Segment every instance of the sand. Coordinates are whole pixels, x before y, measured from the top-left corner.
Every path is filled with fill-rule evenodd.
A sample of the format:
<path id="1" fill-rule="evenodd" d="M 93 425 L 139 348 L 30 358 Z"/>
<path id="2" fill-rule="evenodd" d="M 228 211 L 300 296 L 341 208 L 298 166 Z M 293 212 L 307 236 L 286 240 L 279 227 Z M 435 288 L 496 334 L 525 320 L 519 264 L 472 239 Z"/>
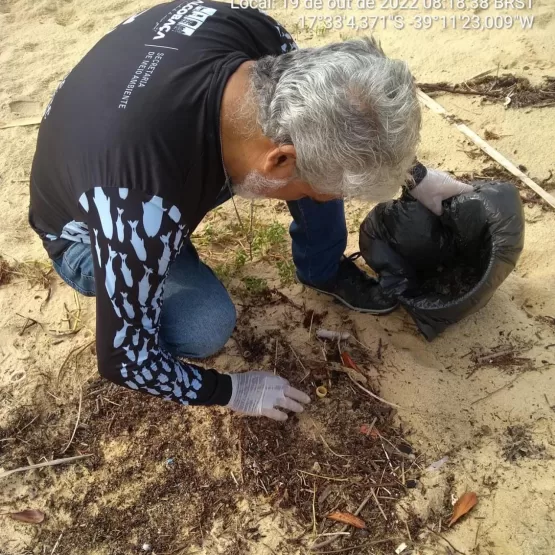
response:
<path id="1" fill-rule="evenodd" d="M 275 493 L 256 490 L 256 469 L 240 454 L 248 424 L 218 409 L 185 410 L 143 400 L 97 379 L 93 344 L 59 370 L 68 355 L 94 340 L 95 318 L 94 302 L 77 296 L 55 276 L 50 276 L 50 291 L 18 274 L 0 290 L 0 466 L 8 468 L 91 451 L 96 457 L 85 463 L 31 472 L 0 480 L 0 512 L 30 508 L 44 509 L 48 518 L 42 526 L 23 525 L 0 516 L 0 554 L 50 553 L 61 533 L 57 554 L 138 553 L 145 542 L 154 553 L 305 553 L 312 531 L 311 514 L 289 502 L 283 510 L 275 501 Z M 526 245 L 518 266 L 485 308 L 427 344 L 403 310 L 380 318 L 351 313 L 297 285 L 281 286 L 272 256 L 245 263 L 244 274 L 265 278 L 305 312 L 300 312 L 286 302 L 259 303 L 239 332 L 259 335 L 279 328 L 304 362 L 319 353 L 320 345 L 302 324 L 307 309 L 323 315 L 321 325 L 331 329 L 350 329 L 371 349 L 374 368 L 367 377 L 382 397 L 401 406 L 394 421 L 418 454 L 417 488 L 405 496 L 397 518 L 389 514 L 395 541 L 362 549 L 360 553 L 392 553 L 398 543 L 415 541 L 414 554 L 454 553 L 501 555 L 552 555 L 555 542 L 555 426 L 553 422 L 555 402 L 555 213 L 538 203 L 526 203 Z M 104 33 L 127 17 L 156 2 L 5 0 L 0 1 L 0 122 L 40 116 L 58 82 Z M 555 22 L 551 0 L 535 0 L 532 12 L 536 17 L 532 30 L 380 30 L 376 32 L 389 56 L 406 59 L 419 82 L 461 82 L 483 72 L 511 72 L 539 83 L 544 75 L 555 76 Z M 482 136 L 488 131 L 499 136 L 490 143 L 541 182 L 554 172 L 555 108 L 508 109 L 472 96 L 443 94 L 435 98 Z M 40 242 L 27 225 L 28 177 L 38 129 L 35 125 L 0 130 L 0 252 L 7 261 L 46 260 Z M 493 163 L 443 120 L 425 109 L 419 157 L 425 164 L 463 174 L 482 175 Z M 290 424 L 309 442 L 323 434 L 339 455 L 357 456 L 342 439 L 359 431 L 361 413 L 346 411 L 344 437 L 326 419 L 321 404 Z M 302 368 L 283 350 L 250 360 L 232 339 L 222 354 L 208 363 L 225 370 L 280 366 L 284 360 L 302 377 Z M 309 47 L 356 36 L 350 29 L 302 31 L 297 24 L 303 10 L 271 10 L 293 32 L 300 46 Z M 449 531 L 444 524 L 452 501 L 469 489 L 480 499 L 473 512 Z M 370 204 L 348 203 L 349 252 L 357 250 L 357 226 L 371 208 Z M 329 380 L 331 401 L 367 403 L 367 398 L 346 387 L 345 376 Z M 259 222 L 289 222 L 279 202 L 259 201 L 254 212 Z M 198 241 L 202 255 L 216 265 L 223 252 L 210 246 L 200 228 Z M 215 227 L 234 223 L 233 208 L 228 206 L 208 219 Z M 81 395 L 83 414 L 73 442 L 62 456 L 75 425 Z M 256 423 L 254 433 L 279 433 L 278 425 Z M 358 495 L 347 490 L 343 508 L 354 511 Z M 427 465 L 448 455 L 449 460 L 439 471 L 426 472 Z M 376 524 L 381 517 L 375 505 L 362 514 Z M 298 503 L 310 502 L 312 482 L 307 481 Z M 338 468 L 319 465 L 306 471 L 325 474 Z M 318 382 L 314 375 L 301 385 L 310 393 Z M 367 406 L 386 424 L 379 403 Z M 250 207 L 243 200 L 238 206 L 246 221 Z M 318 506 L 317 523 L 324 521 L 326 504 Z M 406 519 L 413 537 L 395 525 Z M 311 446 L 298 460 L 305 462 L 311 458 Z M 261 475 L 272 484 L 272 467 Z M 349 477 L 348 463 L 341 470 Z"/>

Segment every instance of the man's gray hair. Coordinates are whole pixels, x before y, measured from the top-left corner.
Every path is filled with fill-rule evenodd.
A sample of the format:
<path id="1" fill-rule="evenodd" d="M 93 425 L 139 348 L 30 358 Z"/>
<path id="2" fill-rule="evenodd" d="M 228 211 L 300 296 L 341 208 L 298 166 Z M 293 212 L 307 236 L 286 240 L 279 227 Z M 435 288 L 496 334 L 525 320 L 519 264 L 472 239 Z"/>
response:
<path id="1" fill-rule="evenodd" d="M 375 39 L 366 38 L 319 47 L 292 51 L 279 56 L 265 56 L 254 63 L 251 74 L 251 88 L 257 101 L 257 118 L 263 134 L 279 145 L 292 144 L 296 148 L 298 177 L 309 182 L 316 192 L 377 200 L 389 199 L 407 179 L 408 171 L 414 162 L 421 124 L 421 115 L 413 77 L 405 61 L 388 59 Z"/>

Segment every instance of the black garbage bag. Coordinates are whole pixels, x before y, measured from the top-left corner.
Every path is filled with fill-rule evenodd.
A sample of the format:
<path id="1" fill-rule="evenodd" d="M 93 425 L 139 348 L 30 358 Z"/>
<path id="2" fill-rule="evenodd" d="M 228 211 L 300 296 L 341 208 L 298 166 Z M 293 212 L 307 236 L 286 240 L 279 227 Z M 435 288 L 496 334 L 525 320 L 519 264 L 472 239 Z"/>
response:
<path id="1" fill-rule="evenodd" d="M 473 192 L 455 197 L 443 203 L 444 209 L 442 216 L 436 216 L 408 194 L 404 194 L 400 199 L 379 204 L 367 215 L 360 228 L 360 250 L 365 261 L 379 276 L 381 286 L 389 294 L 395 296 L 411 315 L 426 338 L 431 341 L 448 326 L 457 322 L 480 309 L 487 304 L 497 289 L 515 267 L 523 247 L 524 239 L 524 214 L 518 190 L 513 184 L 498 182 L 475 182 Z"/>

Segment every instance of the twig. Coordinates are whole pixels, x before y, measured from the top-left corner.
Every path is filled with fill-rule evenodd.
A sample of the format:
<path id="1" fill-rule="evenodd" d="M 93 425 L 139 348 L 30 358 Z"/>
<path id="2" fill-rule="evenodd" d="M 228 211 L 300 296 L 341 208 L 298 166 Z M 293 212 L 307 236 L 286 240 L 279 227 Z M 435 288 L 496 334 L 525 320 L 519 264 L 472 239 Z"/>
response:
<path id="1" fill-rule="evenodd" d="M 474 549 L 476 549 L 478 542 L 478 537 L 482 523 L 482 521 L 481 520 L 478 524 L 475 537 Z"/>
<path id="2" fill-rule="evenodd" d="M 312 511 L 313 523 L 313 534 L 315 537 L 317 533 L 316 514 L 316 493 L 317 489 L 316 486 L 316 482 L 314 482 L 313 489 Z"/>
<path id="3" fill-rule="evenodd" d="M 324 444 L 327 449 L 334 455 L 338 457 L 344 458 L 348 458 L 353 457 L 350 455 L 342 455 L 335 452 L 334 452 L 328 444 L 323 436 L 324 435 L 320 435 L 320 438 Z"/>
<path id="4" fill-rule="evenodd" d="M 409 539 L 412 543 L 412 536 L 409 528 L 408 523 L 405 519 L 404 522 Z"/>
<path id="5" fill-rule="evenodd" d="M 340 553 L 359 549 L 364 547 L 376 545 L 384 543 L 398 541 L 403 538 L 395 537 L 391 537 L 393 538 L 388 538 L 377 540 L 367 542 L 353 546 L 329 551 L 317 551 L 316 553 L 320 555 Z"/>
<path id="6" fill-rule="evenodd" d="M 315 312 L 313 309 L 311 316 L 311 318 L 309 330 L 308 335 L 309 333 L 309 339 L 310 341 L 312 327 L 313 325 L 313 321 Z"/>
<path id="7" fill-rule="evenodd" d="M 278 345 L 279 341 L 277 337 L 276 338 L 276 348 L 275 353 L 274 370 L 274 374 L 278 373 L 277 372 L 277 367 L 278 349 Z"/>
<path id="8" fill-rule="evenodd" d="M 320 543 L 314 543 L 309 547 L 310 551 L 315 551 L 332 543 L 338 538 L 332 537 Z M 358 516 L 370 499 L 374 490 L 372 488 L 372 491 L 362 502 L 354 513 L 353 512 L 354 516 Z M 348 530 L 349 525 L 344 525 L 340 530 L 340 532 L 344 532 Z"/>
<path id="9" fill-rule="evenodd" d="M 31 421 L 22 428 L 21 429 L 16 431 L 16 435 L 18 435 L 25 429 L 31 425 L 40 415 L 40 414 L 36 416 L 31 420 Z"/>
<path id="10" fill-rule="evenodd" d="M 543 189 L 519 169 L 516 165 L 511 162 L 467 126 L 461 122 L 459 118 L 448 112 L 438 103 L 421 90 L 417 88 L 417 95 L 426 106 L 433 111 L 441 116 L 456 127 L 459 131 L 465 135 L 488 155 L 535 192 L 547 202 L 551 206 L 555 209 L 555 197 Z"/>
<path id="11" fill-rule="evenodd" d="M 499 392 L 513 384 L 517 379 L 521 377 L 521 373 L 520 375 L 518 375 L 510 381 L 501 387 L 497 389 L 483 397 L 476 400 L 471 403 L 471 406 L 489 398 Z"/>
<path id="12" fill-rule="evenodd" d="M 296 359 L 299 363 L 305 372 L 306 373 L 304 377 L 300 380 L 300 382 L 304 381 L 310 374 L 310 373 L 306 368 L 291 345 L 289 345 L 291 350 L 293 353 Z"/>
<path id="13" fill-rule="evenodd" d="M 351 377 L 350 373 L 346 373 L 346 374 L 353 383 L 363 391 L 372 397 L 385 404 L 399 409 L 407 410 L 409 409 L 404 409 L 401 406 L 394 403 L 389 402 L 368 390 Z"/>
<path id="14" fill-rule="evenodd" d="M 67 363 L 71 357 L 71 356 L 75 355 L 76 357 L 88 347 L 92 345 L 96 342 L 96 338 L 81 347 L 78 347 L 70 351 L 70 352 L 64 360 L 58 371 L 57 381 L 61 380 L 60 379 L 61 374 Z"/>
<path id="15" fill-rule="evenodd" d="M 0 478 L 3 478 L 15 473 L 39 468 L 46 467 L 54 466 L 64 464 L 86 458 L 93 456 L 93 454 L 87 454 L 83 455 L 80 455 L 67 458 L 53 460 L 42 463 L 35 464 L 17 468 L 0 473 Z"/>
<path id="16" fill-rule="evenodd" d="M 242 231 L 243 231 L 244 234 L 244 228 L 243 223 L 236 205 L 234 195 L 231 188 L 228 181 L 228 187 L 229 189 L 232 194 L 231 198 L 235 211 L 237 217 Z"/>
<path id="17" fill-rule="evenodd" d="M 374 489 L 372 489 L 371 493 L 385 521 L 387 521 L 388 520 L 386 515 L 382 508 L 380 503 L 375 493 Z"/>
<path id="18" fill-rule="evenodd" d="M 50 555 L 53 555 L 58 546 L 63 534 L 63 531 L 62 531 L 59 536 L 52 550 Z"/>
<path id="19" fill-rule="evenodd" d="M 367 430 L 365 433 L 365 435 L 370 436 L 373 429 L 377 421 L 377 417 L 374 417 L 373 421 L 372 421 Z"/>
<path id="20" fill-rule="evenodd" d="M 490 353 L 492 354 L 482 356 L 477 359 L 477 363 L 482 364 L 480 363 L 489 362 L 494 359 L 510 354 L 514 354 L 515 350 L 511 348 L 511 349 L 494 353 Z"/>
<path id="21" fill-rule="evenodd" d="M 18 334 L 20 337 L 28 329 L 34 325 L 38 325 L 44 330 L 43 324 L 42 324 L 36 320 L 28 316 L 24 316 L 18 313 L 16 313 L 16 315 L 22 318 L 26 318 L 26 321 L 23 328 L 22 328 Z"/>
<path id="22" fill-rule="evenodd" d="M 78 410 L 77 417 L 74 428 L 68 443 L 65 448 L 61 451 L 61 454 L 63 454 L 67 451 L 71 444 L 74 438 L 77 429 L 79 424 L 81 414 L 82 402 L 82 387 L 80 384 Z"/>
<path id="23" fill-rule="evenodd" d="M 437 536 L 443 540 L 457 553 L 461 555 L 466 555 L 465 553 L 459 550 L 448 540 L 441 534 L 438 533 L 428 526 L 426 526 L 427 529 Z"/>
<path id="24" fill-rule="evenodd" d="M 8 123 L 4 123 L 0 125 L 0 129 L 5 129 L 13 127 L 27 126 L 34 125 L 39 125 L 42 120 L 42 116 L 33 116 L 35 117 L 22 118 Z"/>
<path id="25" fill-rule="evenodd" d="M 253 243 L 253 224 L 254 204 L 254 200 L 251 200 L 250 205 L 250 220 L 248 237 L 249 251 L 249 255 L 251 262 L 253 259 L 253 255 L 252 251 Z"/>
<path id="26" fill-rule="evenodd" d="M 345 481 L 349 481 L 349 478 L 341 478 L 333 477 L 322 475 L 314 474 L 306 471 L 300 470 L 296 470 L 302 474 L 306 474 L 314 477 L 335 481 L 341 481 L 341 482 Z"/>

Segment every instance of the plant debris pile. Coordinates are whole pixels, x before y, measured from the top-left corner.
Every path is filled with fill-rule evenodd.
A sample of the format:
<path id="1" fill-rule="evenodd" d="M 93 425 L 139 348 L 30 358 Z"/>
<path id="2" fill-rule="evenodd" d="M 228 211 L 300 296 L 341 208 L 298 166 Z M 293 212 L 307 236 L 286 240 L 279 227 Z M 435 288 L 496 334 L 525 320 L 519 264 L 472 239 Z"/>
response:
<path id="1" fill-rule="evenodd" d="M 542 458 L 545 453 L 545 446 L 534 444 L 529 430 L 524 425 L 516 425 L 507 427 L 505 435 L 505 440 L 503 449 L 503 453 L 507 461 L 514 462 L 519 459 L 530 458 Z"/>
<path id="2" fill-rule="evenodd" d="M 93 548 L 100 553 L 121 554 L 141 551 L 143 545 L 157 553 L 187 553 L 190 548 L 223 549 L 227 555 L 244 555 L 268 540 L 259 524 L 264 515 L 282 519 L 278 553 L 288 555 L 329 537 L 318 534 L 342 530 L 342 524 L 326 518 L 333 512 L 349 520 L 363 501 L 367 501 L 359 516 L 365 529 L 348 528 L 348 535 L 332 536 L 331 548 L 372 543 L 374 553 L 391 553 L 407 530 L 394 513 L 396 503 L 419 478 L 419 467 L 409 445 L 402 439 L 402 431 L 392 426 L 393 410 L 356 388 L 341 366 L 337 342 L 316 340 L 314 322 L 320 323 L 325 315 L 304 309 L 278 290 L 244 291 L 235 338 L 225 351 L 236 351 L 246 369 L 271 368 L 311 395 L 314 403 L 299 417 L 292 415 L 284 425 L 267 419 L 243 418 L 220 409 L 197 407 L 188 409 L 131 392 L 95 377 L 81 386 L 82 403 L 76 427 L 77 396 L 59 391 L 73 379 L 69 371 L 64 374 L 64 385 L 48 385 L 62 396 L 58 405 L 38 403 L 15 414 L 10 425 L 0 431 L 0 466 L 7 469 L 52 459 L 90 453 L 94 455 L 71 465 L 40 469 L 40 508 L 47 515 L 36 535 L 37 553 L 50 552 L 64 529 L 60 551 L 76 553 Z M 376 355 L 351 342 L 342 343 L 366 374 L 365 363 L 380 363 L 383 344 Z M 87 350 L 80 363 L 94 365 L 94 350 Z M 329 393 L 321 400 L 313 392 L 323 384 Z M 277 310 L 281 316 L 264 320 L 268 310 Z M 307 343 L 294 343 L 301 329 Z M 368 376 L 363 376 L 368 389 L 377 389 Z M 420 524 L 409 520 L 409 527 L 416 533 Z M 68 445 L 69 436 L 75 426 L 75 433 Z M 63 484 L 72 484 L 63 494 Z M 262 329 L 262 322 L 274 327 Z"/>
<path id="3" fill-rule="evenodd" d="M 492 102 L 501 103 L 510 108 L 540 107 L 555 106 L 555 77 L 545 76 L 542 83 L 536 86 L 531 84 L 526 77 L 518 77 L 513 74 L 506 73 L 499 76 L 488 75 L 480 76 L 468 81 L 458 84 L 451 84 L 446 82 L 434 83 L 421 83 L 417 85 L 426 93 L 443 92 L 448 92 L 456 94 L 479 95 Z"/>

